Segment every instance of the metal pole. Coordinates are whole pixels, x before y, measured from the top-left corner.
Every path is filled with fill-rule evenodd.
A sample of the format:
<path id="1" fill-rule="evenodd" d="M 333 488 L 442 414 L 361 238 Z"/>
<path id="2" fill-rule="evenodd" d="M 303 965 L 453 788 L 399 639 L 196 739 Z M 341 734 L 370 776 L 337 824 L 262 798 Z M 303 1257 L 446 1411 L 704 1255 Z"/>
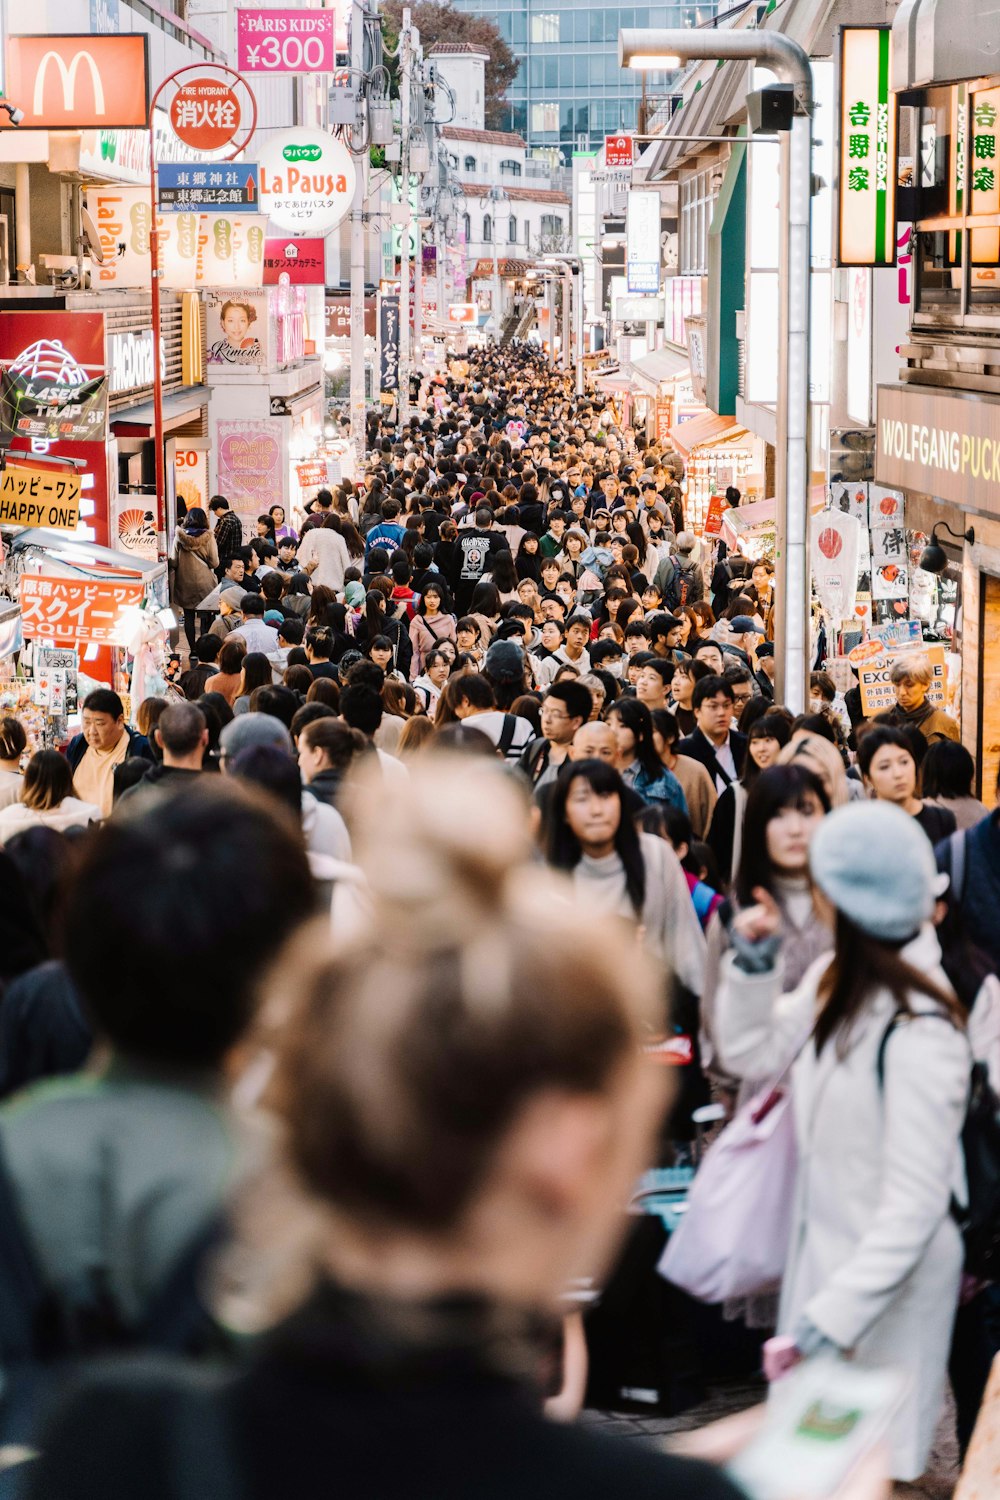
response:
<path id="1" fill-rule="evenodd" d="M 159 561 L 165 561 L 167 554 L 167 542 L 165 442 L 161 364 L 161 327 L 160 270 L 157 225 L 158 185 L 153 112 L 155 105 L 155 98 L 150 107 L 148 126 L 149 130 L 151 226 L 150 243 L 151 273 L 151 313 L 153 352 L 154 420 L 154 462 L 156 501 L 156 518 Z"/>
<path id="2" fill-rule="evenodd" d="M 584 267 L 581 259 L 578 267 L 575 283 L 571 271 L 570 280 L 575 300 L 576 344 L 575 389 L 577 396 L 583 396 L 585 391 L 584 370 L 584 332 L 585 326 Z"/>
<path id="3" fill-rule="evenodd" d="M 400 343 L 398 377 L 398 424 L 401 429 L 409 420 L 409 388 L 411 356 L 410 309 L 410 250 L 409 239 L 412 221 L 409 166 L 410 150 L 411 73 L 414 48 L 410 8 L 406 7 L 402 10 L 401 55 L 401 188 L 404 211 L 401 238 L 400 269 Z"/>
<path id="4" fill-rule="evenodd" d="M 809 501 L 809 433 L 811 159 L 813 98 L 811 64 L 803 47 L 779 32 L 635 29 L 619 32 L 619 64 L 626 68 L 632 58 L 674 56 L 682 60 L 720 59 L 760 62 L 795 89 L 796 110 L 791 131 L 782 138 L 781 205 L 782 235 L 779 274 L 782 295 L 779 326 L 779 376 L 776 458 L 777 534 L 777 585 L 782 608 L 776 616 L 776 695 L 795 715 L 804 711 L 808 695 L 810 580 L 808 557 Z"/>
<path id="5" fill-rule="evenodd" d="M 414 351 L 418 369 L 421 369 L 421 358 L 423 318 L 423 228 L 419 216 L 413 221 L 416 226 L 416 240 L 414 264 Z"/>
<path id="6" fill-rule="evenodd" d="M 447 321 L 447 311 L 445 307 L 444 270 L 444 261 L 446 238 L 445 227 L 441 219 L 437 218 L 435 222 L 436 266 L 436 297 L 437 301 L 436 318 L 438 325 Z"/>
<path id="7" fill-rule="evenodd" d="M 568 372 L 570 368 L 571 352 L 571 274 L 568 267 L 562 265 L 560 273 L 562 280 L 562 337 L 561 360 L 563 372 Z"/>
<path id="8" fill-rule="evenodd" d="M 497 200 L 493 198 L 491 189 L 490 201 L 493 210 L 492 217 L 492 247 L 493 269 L 492 294 L 495 341 L 499 344 L 501 335 L 501 289 L 499 273 L 498 244 L 498 229 Z"/>
<path id="9" fill-rule="evenodd" d="M 350 257 L 350 432 L 358 466 L 364 465 L 366 432 L 364 322 L 365 252 L 364 212 L 368 188 L 369 153 L 367 148 L 355 157 L 356 179 L 351 212 Z M 366 120 L 367 106 L 361 94 L 361 76 L 364 66 L 364 0 L 354 0 L 351 12 L 351 61 L 352 77 L 359 93 L 356 109 L 356 128 L 362 141 L 367 139 Z"/>

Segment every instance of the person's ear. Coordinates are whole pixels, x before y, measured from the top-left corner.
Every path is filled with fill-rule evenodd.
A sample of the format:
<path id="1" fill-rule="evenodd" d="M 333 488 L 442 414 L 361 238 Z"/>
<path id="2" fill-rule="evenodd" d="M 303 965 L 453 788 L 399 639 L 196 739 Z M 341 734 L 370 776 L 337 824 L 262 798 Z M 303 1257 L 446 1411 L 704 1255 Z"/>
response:
<path id="1" fill-rule="evenodd" d="M 601 1095 L 577 1094 L 551 1089 L 532 1099 L 513 1126 L 498 1159 L 499 1172 L 543 1218 L 570 1217 L 586 1199 L 609 1142 L 612 1120 L 608 1101 Z"/>

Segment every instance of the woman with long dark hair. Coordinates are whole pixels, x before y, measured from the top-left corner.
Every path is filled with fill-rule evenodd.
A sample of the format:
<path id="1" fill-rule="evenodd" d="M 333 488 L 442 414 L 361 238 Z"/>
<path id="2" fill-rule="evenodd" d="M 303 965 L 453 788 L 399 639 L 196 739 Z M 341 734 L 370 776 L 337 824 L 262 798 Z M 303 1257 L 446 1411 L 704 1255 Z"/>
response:
<path id="1" fill-rule="evenodd" d="M 626 805 L 626 785 L 616 770 L 605 761 L 593 759 L 568 763 L 568 770 L 553 783 L 542 834 L 547 863 L 570 874 L 578 888 L 595 899 L 606 909 L 640 924 L 645 943 L 689 990 L 700 992 L 704 970 L 704 941 L 682 869 L 672 849 L 653 835 L 638 833 Z"/>
<path id="2" fill-rule="evenodd" d="M 355 644 L 363 653 L 376 636 L 387 636 L 392 643 L 394 655 L 394 667 L 405 677 L 409 671 L 412 654 L 410 638 L 401 621 L 388 617 L 386 595 L 383 589 L 374 586 L 365 594 L 365 611 L 355 630 Z"/>
<path id="3" fill-rule="evenodd" d="M 713 814 L 707 840 L 716 858 L 721 877 L 728 887 L 734 869 L 739 866 L 743 840 L 743 825 L 749 791 L 763 771 L 776 764 L 781 751 L 789 743 L 791 730 L 783 715 L 764 712 L 749 728 L 747 750 L 742 773 L 738 781 L 732 782 L 720 795 Z M 760 700 L 750 700 L 748 708 Z"/>
<path id="4" fill-rule="evenodd" d="M 718 999 L 717 1036 L 725 1064 L 743 1076 L 760 1077 L 791 1068 L 798 1156 L 793 1222 L 778 1325 L 804 1358 L 825 1350 L 849 1354 L 858 1370 L 893 1366 L 907 1372 L 907 1386 L 890 1428 L 892 1478 L 903 1483 L 924 1472 L 944 1394 L 946 1367 L 963 1265 L 962 1241 L 950 1207 L 966 1195 L 961 1148 L 971 1058 L 963 1011 L 946 976 L 932 925 L 937 878 L 932 848 L 913 818 L 897 805 L 859 802 L 831 813 L 815 835 L 810 857 L 811 875 L 835 922 L 832 955 L 818 959 L 789 994 L 780 972 L 782 913 L 764 887 L 732 923 L 736 954 L 724 967 Z"/>
<path id="5" fill-rule="evenodd" d="M 662 764 L 654 742 L 652 716 L 647 706 L 636 698 L 625 697 L 617 699 L 608 716 L 608 722 L 614 733 L 616 742 L 616 766 L 624 781 L 645 803 L 656 802 L 667 803 L 687 813 L 686 800 L 678 778 Z"/>
<path id="6" fill-rule="evenodd" d="M 516 573 L 519 580 L 530 579 L 538 584 L 541 576 L 540 569 L 542 559 L 539 550 L 539 537 L 534 533 L 529 531 L 522 537 L 518 547 L 515 562 Z"/>

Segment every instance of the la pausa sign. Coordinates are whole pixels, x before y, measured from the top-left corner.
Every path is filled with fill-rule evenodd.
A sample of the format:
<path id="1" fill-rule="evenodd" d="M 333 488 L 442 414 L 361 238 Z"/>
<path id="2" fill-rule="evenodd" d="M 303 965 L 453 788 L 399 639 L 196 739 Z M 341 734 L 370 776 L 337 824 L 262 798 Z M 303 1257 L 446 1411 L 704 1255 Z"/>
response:
<path id="1" fill-rule="evenodd" d="M 260 150 L 260 205 L 275 227 L 302 234 L 323 235 L 336 227 L 347 214 L 353 197 L 357 172 L 349 152 L 341 143 L 326 133 L 299 127 L 275 137 Z"/>

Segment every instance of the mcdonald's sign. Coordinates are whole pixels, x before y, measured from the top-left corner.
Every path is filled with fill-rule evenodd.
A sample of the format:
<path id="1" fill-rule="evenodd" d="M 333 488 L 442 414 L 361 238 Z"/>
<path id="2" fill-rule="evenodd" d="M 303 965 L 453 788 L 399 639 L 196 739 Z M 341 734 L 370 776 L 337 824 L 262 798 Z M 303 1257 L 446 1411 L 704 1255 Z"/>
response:
<path id="1" fill-rule="evenodd" d="M 7 38 L 5 98 L 24 112 L 21 129 L 100 129 L 147 128 L 149 101 L 148 40 L 144 33 L 105 35 L 26 35 Z"/>

